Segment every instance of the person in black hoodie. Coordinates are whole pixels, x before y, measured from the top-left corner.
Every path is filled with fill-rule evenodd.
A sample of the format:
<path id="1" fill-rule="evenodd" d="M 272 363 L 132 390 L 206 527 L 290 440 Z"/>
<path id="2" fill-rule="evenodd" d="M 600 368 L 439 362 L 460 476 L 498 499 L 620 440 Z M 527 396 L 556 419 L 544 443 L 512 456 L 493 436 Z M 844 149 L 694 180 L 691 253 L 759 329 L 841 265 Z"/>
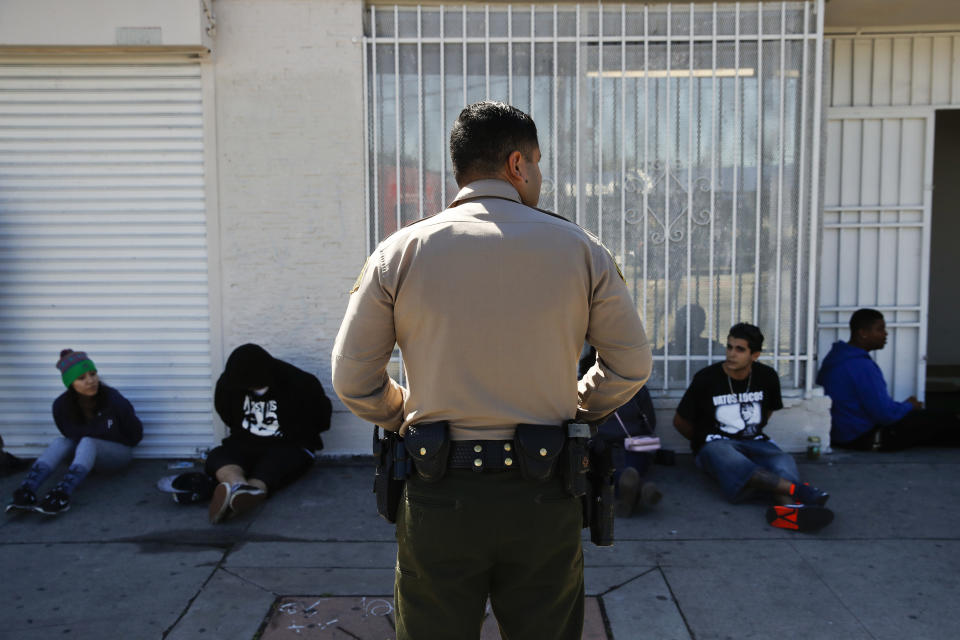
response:
<path id="1" fill-rule="evenodd" d="M 115 389 L 101 382 L 95 365 L 85 352 L 66 349 L 61 352 L 57 366 L 67 390 L 54 401 L 52 410 L 55 423 L 62 436 L 53 441 L 32 466 L 26 478 L 14 492 L 12 502 L 7 506 L 6 511 L 37 511 L 46 515 L 56 515 L 70 508 L 70 496 L 91 470 L 114 472 L 127 468 L 132 458 L 132 449 L 142 439 L 143 427 L 131 404 Z M 35 492 L 59 464 L 70 456 L 72 460 L 66 473 L 54 488 L 39 502 Z"/>
<path id="2" fill-rule="evenodd" d="M 214 490 L 209 509 L 210 523 L 215 524 L 230 516 L 249 510 L 261 502 L 270 494 L 294 481 L 307 471 L 315 460 L 314 451 L 322 449 L 323 444 L 319 434 L 329 428 L 332 406 L 320 382 L 315 376 L 273 357 L 257 344 L 244 344 L 232 352 L 216 385 L 214 402 L 216 411 L 231 432 L 207 457 L 205 470 L 219 482 Z"/>

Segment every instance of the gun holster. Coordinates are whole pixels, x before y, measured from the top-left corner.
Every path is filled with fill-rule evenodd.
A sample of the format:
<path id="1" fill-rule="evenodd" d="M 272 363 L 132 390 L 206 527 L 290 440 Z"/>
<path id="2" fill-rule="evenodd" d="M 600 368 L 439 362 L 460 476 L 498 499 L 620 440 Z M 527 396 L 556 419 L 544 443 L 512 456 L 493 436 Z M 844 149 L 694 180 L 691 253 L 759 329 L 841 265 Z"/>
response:
<path id="1" fill-rule="evenodd" d="M 590 468 L 588 474 L 588 489 L 583 499 L 584 527 L 590 527 L 591 541 L 597 546 L 612 546 L 614 541 L 614 518 L 615 488 L 613 479 L 615 468 L 614 460 L 619 446 L 614 443 L 595 438 L 589 442 Z"/>
<path id="2" fill-rule="evenodd" d="M 409 472 L 409 466 L 402 438 L 394 432 L 384 430 L 384 438 L 379 438 L 379 427 L 374 425 L 373 438 L 373 451 L 376 467 L 373 491 L 376 495 L 377 507 L 378 514 L 391 523 L 395 523 L 399 504 L 402 498 L 406 478 Z"/>
<path id="3" fill-rule="evenodd" d="M 445 422 L 410 424 L 403 440 L 408 454 L 413 461 L 417 475 L 426 482 L 436 482 L 442 479 L 446 473 L 450 449 L 449 424 Z"/>
<path id="4" fill-rule="evenodd" d="M 588 424 L 574 423 L 566 423 L 565 427 L 567 431 L 567 438 L 564 453 L 562 470 L 563 474 L 564 487 L 568 494 L 574 497 L 583 497 L 587 490 L 587 477 L 590 465 L 588 444 L 590 436 L 590 428 Z"/>

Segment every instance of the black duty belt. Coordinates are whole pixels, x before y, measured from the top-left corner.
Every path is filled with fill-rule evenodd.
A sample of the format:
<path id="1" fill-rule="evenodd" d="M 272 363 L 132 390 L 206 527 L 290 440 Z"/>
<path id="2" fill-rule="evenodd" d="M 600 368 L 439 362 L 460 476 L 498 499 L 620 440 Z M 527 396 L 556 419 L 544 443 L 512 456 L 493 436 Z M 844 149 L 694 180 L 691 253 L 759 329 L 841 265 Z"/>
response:
<path id="1" fill-rule="evenodd" d="M 451 441 L 451 447 L 449 456 L 448 467 L 454 469 L 471 469 L 475 471 L 507 471 L 519 469 L 516 448 L 513 440 L 470 440 L 466 441 Z"/>

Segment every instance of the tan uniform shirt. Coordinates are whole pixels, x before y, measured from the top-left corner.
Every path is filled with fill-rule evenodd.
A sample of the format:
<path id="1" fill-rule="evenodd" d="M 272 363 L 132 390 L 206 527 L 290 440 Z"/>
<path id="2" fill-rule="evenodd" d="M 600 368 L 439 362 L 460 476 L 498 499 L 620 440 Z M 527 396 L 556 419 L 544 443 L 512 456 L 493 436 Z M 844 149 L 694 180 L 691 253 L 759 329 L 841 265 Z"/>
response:
<path id="1" fill-rule="evenodd" d="M 332 354 L 333 387 L 346 406 L 361 418 L 402 433 L 412 423 L 449 420 L 453 440 L 512 438 L 516 424 L 558 424 L 575 417 L 595 421 L 626 402 L 646 382 L 651 370 L 651 353 L 640 319 L 613 258 L 596 238 L 573 223 L 521 204 L 517 190 L 502 180 L 480 180 L 463 187 L 452 207 L 398 231 L 382 242 L 369 258 L 350 299 Z M 396 342 L 400 346 L 409 387 L 404 389 L 385 372 Z M 577 385 L 577 365 L 584 339 L 597 348 L 599 360 Z"/>

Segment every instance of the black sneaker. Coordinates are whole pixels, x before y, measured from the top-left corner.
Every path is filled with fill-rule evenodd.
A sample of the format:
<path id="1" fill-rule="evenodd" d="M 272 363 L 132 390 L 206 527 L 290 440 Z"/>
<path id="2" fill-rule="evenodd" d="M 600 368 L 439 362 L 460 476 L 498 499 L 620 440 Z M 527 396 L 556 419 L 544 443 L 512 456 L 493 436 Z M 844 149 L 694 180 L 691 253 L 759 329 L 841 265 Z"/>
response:
<path id="1" fill-rule="evenodd" d="M 30 511 L 34 510 L 37 504 L 37 498 L 34 492 L 27 487 L 22 486 L 14 491 L 12 500 L 6 507 L 5 511 L 9 513 L 13 511 Z"/>
<path id="2" fill-rule="evenodd" d="M 793 496 L 800 502 L 809 505 L 813 505 L 824 506 L 829 498 L 829 494 L 807 483 L 803 483 L 796 486 Z"/>
<path id="3" fill-rule="evenodd" d="M 56 515 L 70 509 L 70 496 L 63 490 L 59 488 L 53 488 L 35 508 L 37 512 L 47 515 Z"/>
<path id="4" fill-rule="evenodd" d="M 157 486 L 160 490 L 172 494 L 173 501 L 180 504 L 191 504 L 208 501 L 212 498 L 217 482 L 204 472 L 193 471 L 164 477 L 158 481 Z"/>
<path id="5" fill-rule="evenodd" d="M 235 516 L 252 509 L 261 503 L 266 499 L 267 495 L 266 491 L 258 487 L 247 484 L 233 485 L 229 503 L 230 508 Z"/>
<path id="6" fill-rule="evenodd" d="M 792 504 L 793 505 L 773 506 L 769 507 L 766 513 L 767 521 L 772 527 L 805 532 L 818 530 L 831 523 L 834 518 L 833 512 L 825 507 L 814 505 Z"/>

